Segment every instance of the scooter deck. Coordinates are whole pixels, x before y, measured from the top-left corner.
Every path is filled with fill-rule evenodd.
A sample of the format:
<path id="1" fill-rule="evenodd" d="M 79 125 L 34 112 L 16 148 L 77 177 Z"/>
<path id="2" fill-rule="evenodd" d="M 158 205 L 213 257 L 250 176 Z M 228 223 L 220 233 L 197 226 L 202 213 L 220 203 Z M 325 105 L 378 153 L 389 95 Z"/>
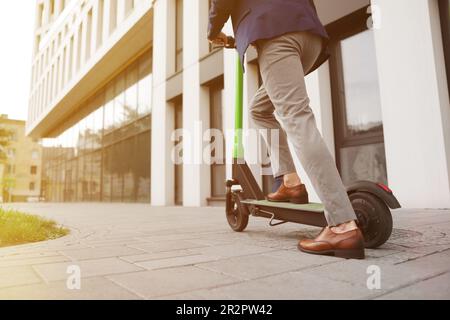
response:
<path id="1" fill-rule="evenodd" d="M 320 213 L 324 213 L 324 208 L 323 204 L 318 203 L 300 204 L 296 204 L 288 202 L 273 202 L 266 200 L 245 200 L 241 202 L 247 205 L 251 205 L 267 207 L 294 210 L 304 212 Z"/>

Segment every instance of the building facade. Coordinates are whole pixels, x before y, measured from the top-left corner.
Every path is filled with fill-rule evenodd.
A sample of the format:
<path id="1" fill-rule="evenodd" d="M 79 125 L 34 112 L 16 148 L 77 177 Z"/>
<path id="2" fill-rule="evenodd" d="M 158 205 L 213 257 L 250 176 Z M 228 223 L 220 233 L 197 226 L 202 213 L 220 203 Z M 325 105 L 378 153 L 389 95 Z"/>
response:
<path id="1" fill-rule="evenodd" d="M 221 203 L 225 192 L 223 182 L 230 173 L 232 139 L 220 138 L 225 154 L 217 161 L 192 161 L 207 157 L 217 159 L 216 152 L 205 149 L 213 139 L 202 134 L 207 129 L 226 131 L 234 127 L 235 51 L 211 48 L 206 39 L 210 0 L 38 0 L 33 74 L 27 131 L 33 137 L 44 138 L 44 166 L 45 196 L 48 201 L 73 201 L 140 202 L 162 205 L 200 206 Z M 449 58 L 449 18 L 448 0 L 314 0 L 321 18 L 331 37 L 331 60 L 306 78 L 311 102 L 320 129 L 346 184 L 362 179 L 386 183 L 391 187 L 404 207 L 450 208 L 450 113 L 448 72 Z M 251 48 L 247 54 L 245 80 L 245 104 L 247 108 L 260 84 L 256 51 Z M 255 163 L 248 158 L 257 179 L 266 192 L 271 188 L 271 177 L 266 175 L 268 164 Z M 266 152 L 258 143 L 246 142 L 247 157 Z M 177 136 L 176 128 L 191 133 L 201 132 L 200 137 Z M 298 171 L 311 191 L 310 182 L 298 162 Z M 252 123 L 245 112 L 244 128 L 252 128 Z M 232 29 L 229 22 L 225 27 L 231 35 Z M 176 152 L 181 144 L 184 148 L 182 153 Z M 312 200 L 319 200 L 312 191 Z"/>
<path id="2" fill-rule="evenodd" d="M 0 116 L 0 127 L 4 128 L 12 133 L 10 142 L 6 149 L 7 160 L 0 162 L 0 202 L 19 202 L 38 201 L 40 197 L 41 183 L 42 159 L 42 148 L 38 141 L 26 136 L 25 133 L 25 121 L 9 119 L 6 115 Z"/>

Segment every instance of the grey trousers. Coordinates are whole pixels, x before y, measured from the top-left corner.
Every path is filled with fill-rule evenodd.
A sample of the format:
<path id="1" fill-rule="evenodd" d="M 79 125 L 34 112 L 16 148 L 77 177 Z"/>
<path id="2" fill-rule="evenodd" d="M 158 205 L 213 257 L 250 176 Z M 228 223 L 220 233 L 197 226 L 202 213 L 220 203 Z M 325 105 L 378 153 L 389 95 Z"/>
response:
<path id="1" fill-rule="evenodd" d="M 256 94 L 250 106 L 250 115 L 258 129 L 263 129 L 271 131 L 276 130 L 279 138 L 272 141 L 271 134 L 263 135 L 270 151 L 273 173 L 277 176 L 297 172 L 288 145 L 288 138 L 292 143 L 293 147 L 314 188 L 324 205 L 326 218 L 329 226 L 334 226 L 357 219 L 333 158 L 326 145 L 317 127 L 315 117 L 311 109 L 304 78 L 305 72 L 313 66 L 322 49 L 322 41 L 320 37 L 307 32 L 293 32 L 268 40 L 258 40 L 255 44 L 258 50 L 260 71 L 263 80 L 263 84 Z M 275 112 L 280 122 L 275 118 Z"/>

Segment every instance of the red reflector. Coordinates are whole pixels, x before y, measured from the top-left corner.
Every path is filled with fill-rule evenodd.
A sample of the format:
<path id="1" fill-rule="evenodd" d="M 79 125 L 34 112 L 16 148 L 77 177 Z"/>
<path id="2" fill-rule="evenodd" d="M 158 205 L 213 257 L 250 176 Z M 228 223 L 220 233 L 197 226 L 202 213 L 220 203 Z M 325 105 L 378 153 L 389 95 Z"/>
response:
<path id="1" fill-rule="evenodd" d="M 393 193 L 391 189 L 390 189 L 385 185 L 380 183 L 377 185 L 385 191 L 392 194 Z"/>

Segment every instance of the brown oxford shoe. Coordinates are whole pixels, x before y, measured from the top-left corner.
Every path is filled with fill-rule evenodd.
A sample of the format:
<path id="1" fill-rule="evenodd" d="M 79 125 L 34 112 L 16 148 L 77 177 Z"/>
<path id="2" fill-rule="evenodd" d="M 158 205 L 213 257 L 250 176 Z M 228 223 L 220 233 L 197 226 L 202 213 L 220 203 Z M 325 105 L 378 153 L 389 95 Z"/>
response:
<path id="1" fill-rule="evenodd" d="M 347 259 L 365 259 L 364 242 L 363 235 L 359 229 L 354 230 L 341 234 L 335 234 L 329 227 L 325 227 L 316 239 L 309 239 L 301 240 L 298 245 L 299 250 L 306 253 L 321 255 L 330 255 Z"/>
<path id="2" fill-rule="evenodd" d="M 284 182 L 277 191 L 277 192 L 269 194 L 266 199 L 272 202 L 291 202 L 297 204 L 308 204 L 309 200 L 308 193 L 304 184 L 289 188 L 284 185 Z"/>

